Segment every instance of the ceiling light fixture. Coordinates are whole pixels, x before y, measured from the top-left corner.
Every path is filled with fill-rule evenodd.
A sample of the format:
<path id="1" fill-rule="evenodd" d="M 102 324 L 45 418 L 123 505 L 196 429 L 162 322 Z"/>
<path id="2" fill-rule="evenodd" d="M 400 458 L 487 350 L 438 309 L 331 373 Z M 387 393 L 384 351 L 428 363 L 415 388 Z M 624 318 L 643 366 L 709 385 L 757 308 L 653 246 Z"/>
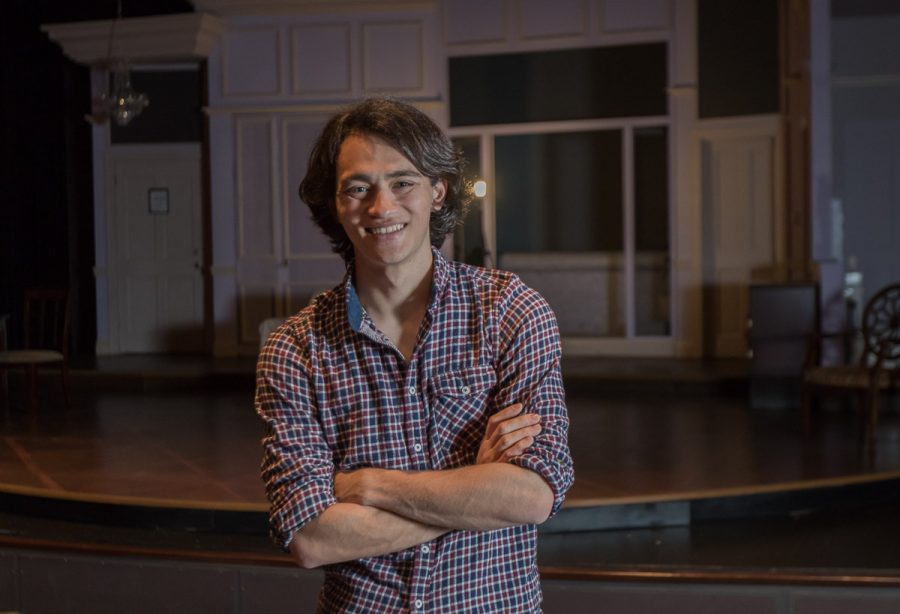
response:
<path id="1" fill-rule="evenodd" d="M 122 5 L 121 0 L 117 0 L 117 17 L 110 22 L 110 30 L 106 60 L 98 68 L 106 71 L 105 88 L 92 98 L 92 112 L 85 118 L 94 125 L 106 124 L 111 117 L 120 126 L 126 126 L 150 104 L 146 94 L 135 92 L 131 84 L 129 64 L 127 59 L 113 57 L 113 47 L 116 25 L 122 18 Z"/>

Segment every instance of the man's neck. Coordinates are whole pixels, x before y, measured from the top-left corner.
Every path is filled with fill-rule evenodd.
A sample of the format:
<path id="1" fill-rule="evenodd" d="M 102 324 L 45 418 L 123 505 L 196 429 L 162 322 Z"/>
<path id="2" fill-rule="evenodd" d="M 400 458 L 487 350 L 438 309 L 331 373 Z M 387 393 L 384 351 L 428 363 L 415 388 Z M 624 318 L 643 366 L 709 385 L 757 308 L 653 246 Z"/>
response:
<path id="1" fill-rule="evenodd" d="M 372 270 L 357 262 L 355 269 L 355 283 L 357 294 L 361 303 L 377 327 L 390 338 L 408 360 L 413 351 L 418 331 L 430 300 L 433 275 L 433 259 L 429 259 L 417 267 L 401 266 Z"/>

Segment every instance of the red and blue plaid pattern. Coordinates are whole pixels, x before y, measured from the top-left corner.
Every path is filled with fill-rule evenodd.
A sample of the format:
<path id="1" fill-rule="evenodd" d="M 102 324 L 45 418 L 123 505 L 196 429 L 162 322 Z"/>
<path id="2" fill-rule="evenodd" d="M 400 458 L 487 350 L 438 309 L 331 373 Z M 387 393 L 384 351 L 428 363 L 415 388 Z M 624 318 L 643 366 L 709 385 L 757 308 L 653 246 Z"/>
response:
<path id="1" fill-rule="evenodd" d="M 334 503 L 333 473 L 368 466 L 411 471 L 448 469 L 473 464 L 489 415 L 515 402 L 523 402 L 526 412 L 541 413 L 543 429 L 528 452 L 510 461 L 539 473 L 553 489 L 555 514 L 573 481 L 573 467 L 567 443 L 568 420 L 560 371 L 560 341 L 555 317 L 545 300 L 511 273 L 482 269 L 447 261 L 435 250 L 432 298 L 411 360 L 407 362 L 391 342 L 378 331 L 359 303 L 350 277 L 284 323 L 267 341 L 258 362 L 256 408 L 266 425 L 262 474 L 271 504 L 270 521 L 274 539 L 285 548 L 296 531 Z M 536 561 L 536 526 L 524 525 L 483 532 L 458 530 L 406 551 L 328 566 L 319 605 L 321 612 L 539 612 L 541 597 Z"/>

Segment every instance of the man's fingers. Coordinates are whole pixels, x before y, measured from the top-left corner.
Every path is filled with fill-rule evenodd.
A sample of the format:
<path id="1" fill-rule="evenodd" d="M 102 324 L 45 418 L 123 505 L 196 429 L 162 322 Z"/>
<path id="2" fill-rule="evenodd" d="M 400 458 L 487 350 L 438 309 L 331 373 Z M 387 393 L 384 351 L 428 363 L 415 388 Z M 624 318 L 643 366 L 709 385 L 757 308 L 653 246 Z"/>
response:
<path id="1" fill-rule="evenodd" d="M 497 424 L 489 436 L 501 436 L 539 423 L 541 418 L 539 414 L 528 413 L 516 416 L 505 420 Z"/>
<path id="2" fill-rule="evenodd" d="M 495 447 L 500 450 L 506 450 L 514 446 L 518 443 L 527 438 L 531 438 L 533 443 L 533 437 L 540 433 L 542 427 L 538 424 L 518 429 L 502 436 L 497 439 L 497 443 Z"/>
<path id="3" fill-rule="evenodd" d="M 478 454 L 476 462 L 504 462 L 513 457 L 524 453 L 534 442 L 534 438 L 543 430 L 540 424 L 541 415 L 533 413 L 522 414 L 523 404 L 515 403 L 502 409 L 490 417 Z"/>
<path id="4" fill-rule="evenodd" d="M 534 437 L 528 436 L 516 442 L 517 443 L 503 451 L 501 458 L 502 461 L 507 461 L 512 458 L 523 454 L 534 442 Z"/>
<path id="5" fill-rule="evenodd" d="M 523 406 L 521 403 L 515 403 L 500 410 L 488 418 L 487 425 L 485 431 L 485 437 L 488 438 L 492 437 L 499 425 L 505 421 L 514 417 L 521 413 Z"/>
<path id="6" fill-rule="evenodd" d="M 489 419 L 489 423 L 497 424 L 498 423 L 518 415 L 522 411 L 523 405 L 520 403 L 515 403 L 504 408 L 492 415 Z"/>

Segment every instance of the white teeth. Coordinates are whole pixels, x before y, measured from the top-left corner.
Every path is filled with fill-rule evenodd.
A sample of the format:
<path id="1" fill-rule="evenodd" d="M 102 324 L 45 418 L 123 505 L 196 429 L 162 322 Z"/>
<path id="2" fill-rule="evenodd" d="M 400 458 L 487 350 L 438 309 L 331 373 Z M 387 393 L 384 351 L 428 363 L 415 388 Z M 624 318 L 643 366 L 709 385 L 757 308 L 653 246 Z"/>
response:
<path id="1" fill-rule="evenodd" d="M 387 234 L 401 230 L 404 226 L 404 224 L 397 224 L 385 227 L 373 228 L 368 229 L 369 233 L 380 235 Z"/>

